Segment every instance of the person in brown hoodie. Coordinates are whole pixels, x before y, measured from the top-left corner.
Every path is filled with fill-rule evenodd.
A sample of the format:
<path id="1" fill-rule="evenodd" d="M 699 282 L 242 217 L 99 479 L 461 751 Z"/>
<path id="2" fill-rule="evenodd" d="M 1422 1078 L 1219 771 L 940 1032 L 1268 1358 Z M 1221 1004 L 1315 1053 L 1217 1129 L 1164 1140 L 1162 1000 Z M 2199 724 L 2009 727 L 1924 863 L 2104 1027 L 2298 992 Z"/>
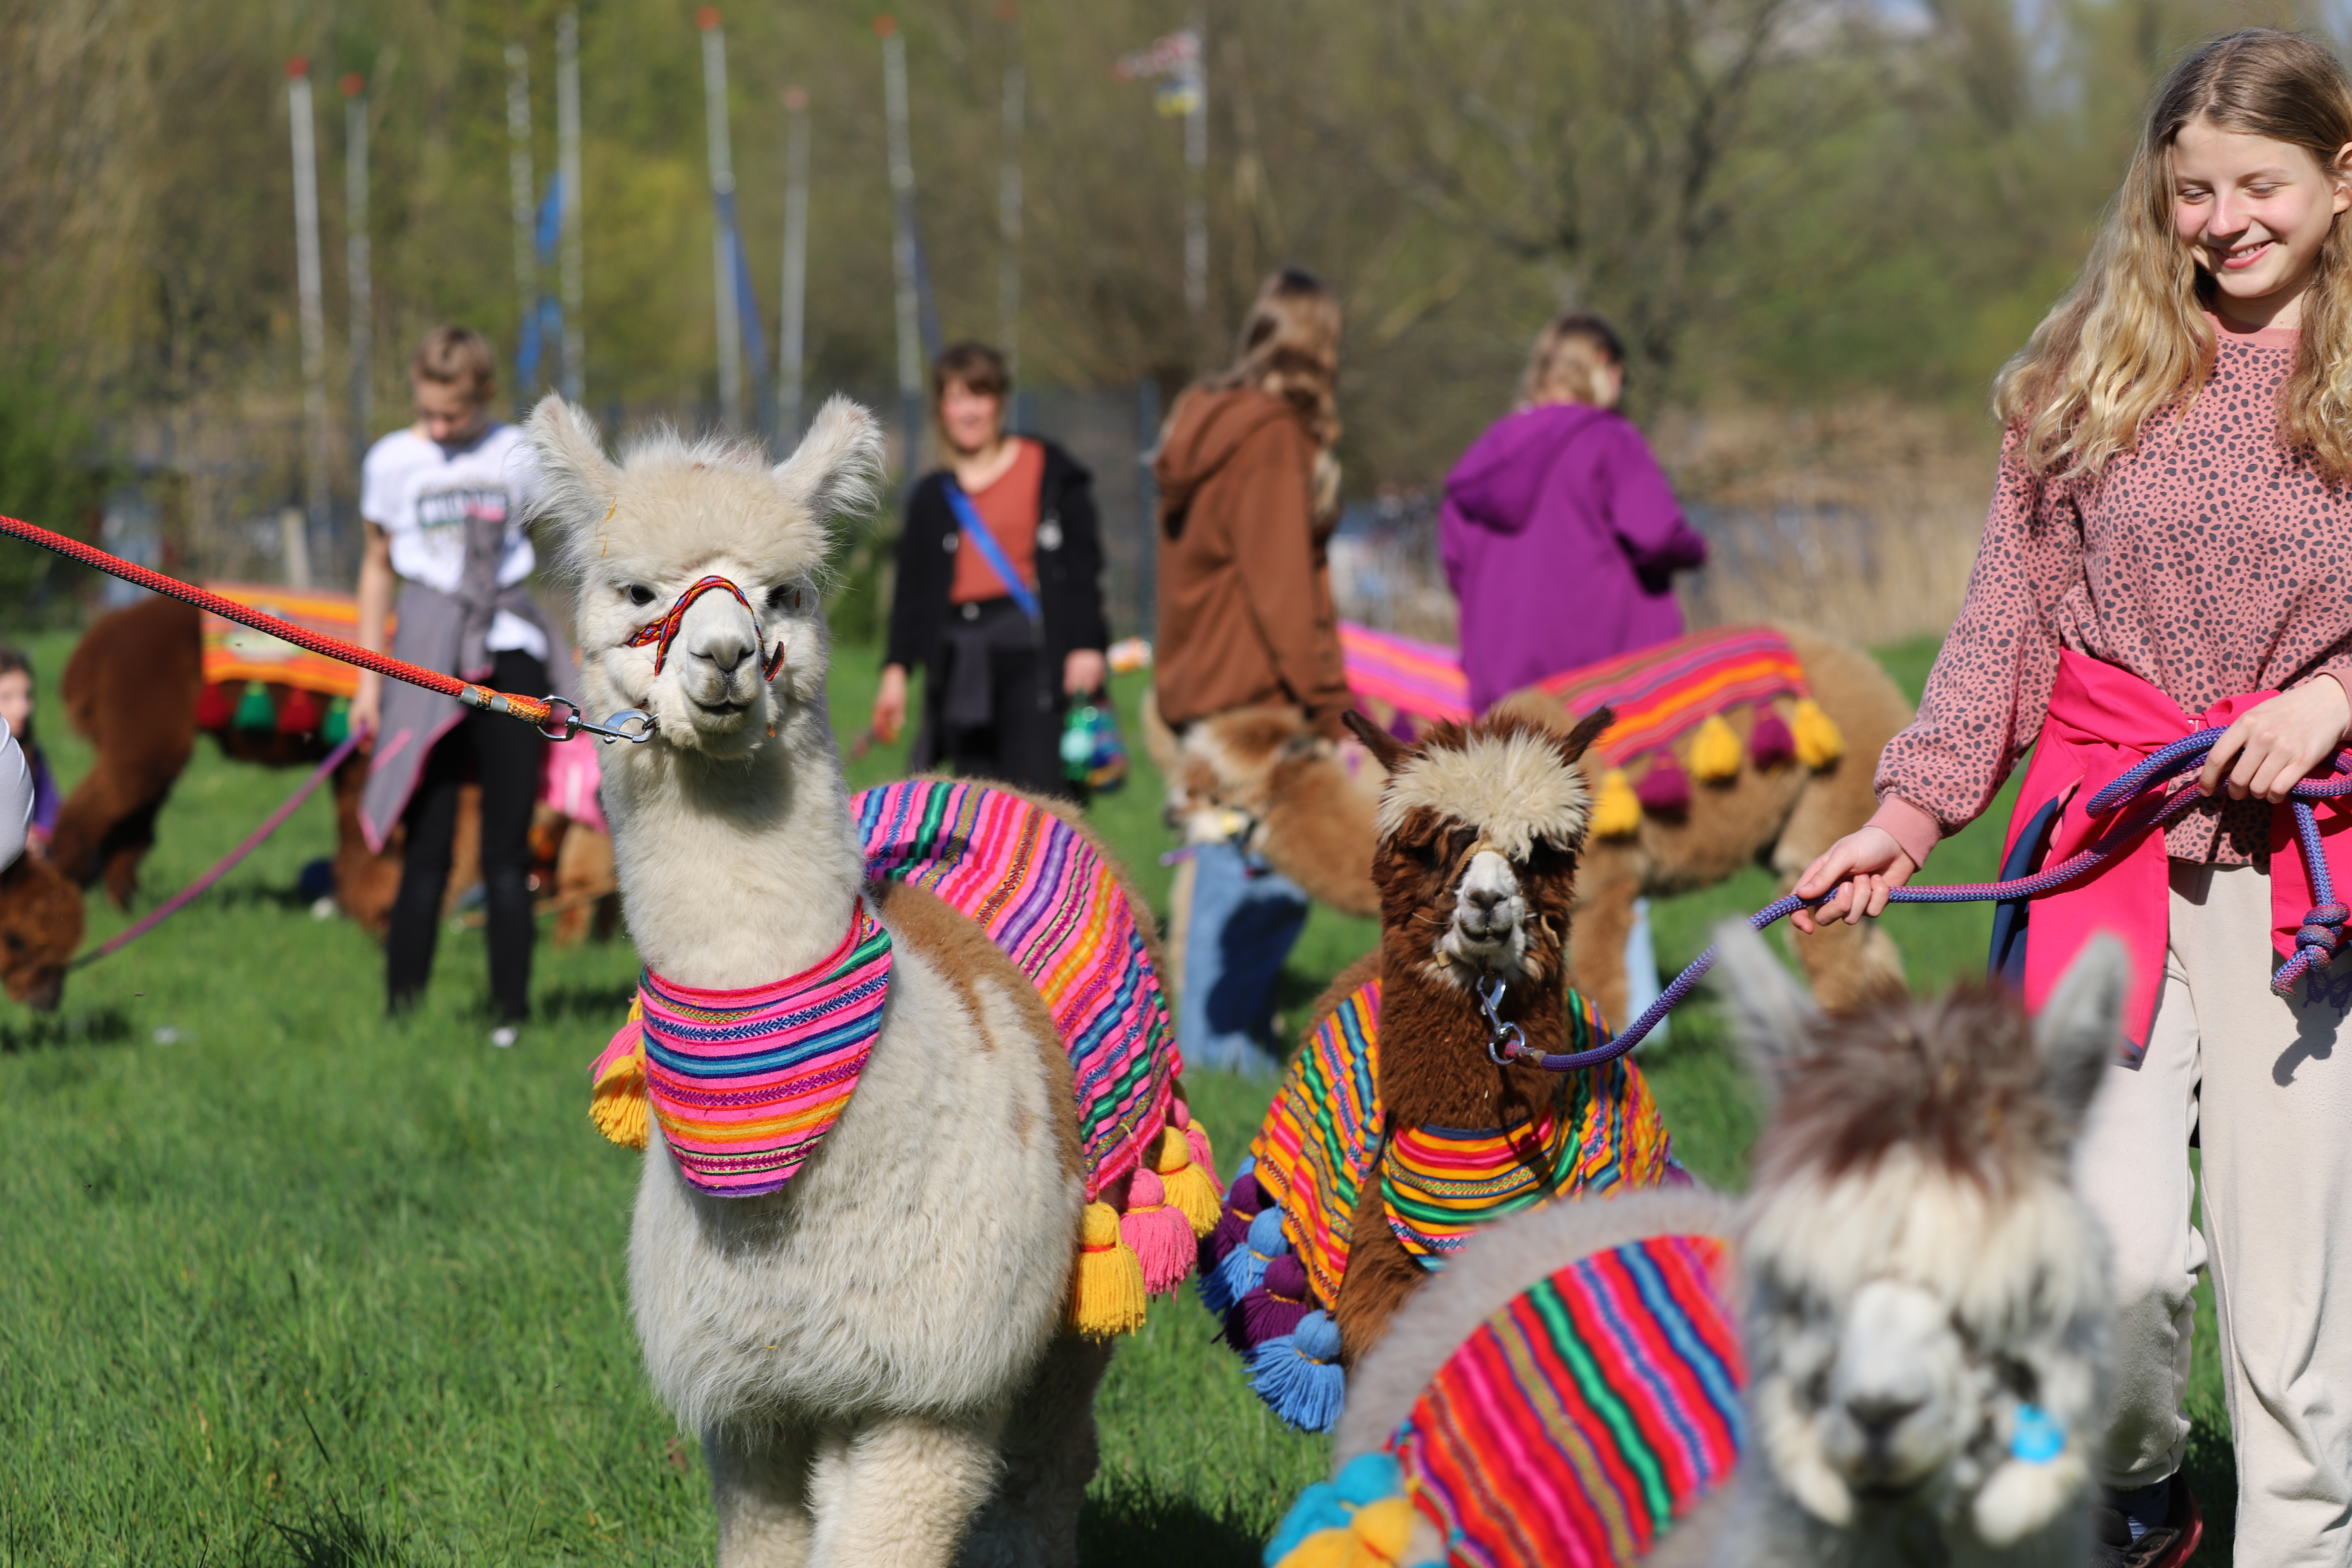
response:
<path id="1" fill-rule="evenodd" d="M 1312 273 L 1286 268 L 1265 280 L 1244 331 L 1234 366 L 1188 389 L 1174 405 L 1153 468 L 1160 494 L 1155 696 L 1161 718 L 1180 733 L 1190 724 L 1235 707 L 1291 704 L 1336 741 L 1350 700 L 1344 676 L 1325 548 L 1338 517 L 1336 375 L 1341 315 L 1337 297 Z M 1194 847 L 1195 879 L 1178 1013 L 1179 1041 L 1188 1063 L 1232 1070 L 1272 1073 L 1282 1062 L 1272 1016 L 1274 984 L 1307 914 L 1307 895 L 1234 840 Z"/>

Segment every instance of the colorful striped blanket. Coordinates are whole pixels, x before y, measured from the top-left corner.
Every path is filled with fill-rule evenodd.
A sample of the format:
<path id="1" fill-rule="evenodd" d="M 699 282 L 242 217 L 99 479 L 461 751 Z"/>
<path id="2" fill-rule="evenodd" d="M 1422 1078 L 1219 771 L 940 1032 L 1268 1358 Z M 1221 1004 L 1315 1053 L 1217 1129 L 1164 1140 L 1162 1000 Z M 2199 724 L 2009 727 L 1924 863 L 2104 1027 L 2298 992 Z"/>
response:
<path id="1" fill-rule="evenodd" d="M 1737 1469 L 1741 1444 L 1745 1361 L 1726 1282 L 1727 1242 L 1713 1235 L 1657 1235 L 1583 1257 L 1528 1286 L 1469 1333 L 1424 1387 L 1383 1450 L 1358 1457 L 1333 1479 L 1307 1489 L 1278 1528 L 1265 1555 L 1274 1568 L 1306 1568 L 1339 1562 L 1420 1562 L 1408 1544 L 1416 1512 L 1441 1547 L 1444 1568 L 1600 1568 L 1640 1560 Z"/>
<path id="2" fill-rule="evenodd" d="M 1454 648 L 1341 621 L 1339 626 L 1345 679 L 1360 705 L 1384 724 L 1393 725 L 1401 718 L 1424 724 L 1434 721 L 1467 722 L 1472 717 L 1467 679 Z"/>
<path id="3" fill-rule="evenodd" d="M 919 778 L 854 795 L 849 805 L 866 851 L 869 877 L 903 881 L 933 893 L 976 921 L 1038 988 L 1068 1048 L 1076 1087 L 1088 1200 L 1135 1168 L 1170 1116 L 1173 1087 L 1181 1066 L 1166 1003 L 1134 915 L 1112 869 L 1076 829 L 1016 795 L 968 783 Z"/>
<path id="4" fill-rule="evenodd" d="M 331 697 L 351 697 L 357 691 L 358 669 L 205 611 L 200 619 L 203 681 L 208 686 L 236 679 L 281 684 Z M 352 594 L 232 582 L 206 582 L 206 590 L 312 630 L 349 640 L 356 637 L 358 622 L 357 599 Z"/>
<path id="5" fill-rule="evenodd" d="M 1547 678 L 1537 686 L 1570 716 L 1581 716 L 1607 704 L 1615 710 L 1615 721 L 1591 748 L 1610 767 L 1623 767 L 1635 759 L 1664 749 L 1708 719 L 1728 709 L 1786 698 L 1798 700 L 1811 696 L 1802 668 L 1783 634 L 1770 626 L 1733 626 L 1691 634 L 1675 641 Z"/>
<path id="6" fill-rule="evenodd" d="M 762 987 L 719 991 L 683 986 L 645 971 L 628 1019 L 591 1068 L 596 1088 L 636 1079 L 661 1127 L 666 1143 L 688 1183 L 712 1196 L 741 1197 L 779 1191 L 817 1147 L 846 1106 L 879 1031 L 892 963 L 890 937 L 858 900 L 841 946 L 811 970 Z"/>

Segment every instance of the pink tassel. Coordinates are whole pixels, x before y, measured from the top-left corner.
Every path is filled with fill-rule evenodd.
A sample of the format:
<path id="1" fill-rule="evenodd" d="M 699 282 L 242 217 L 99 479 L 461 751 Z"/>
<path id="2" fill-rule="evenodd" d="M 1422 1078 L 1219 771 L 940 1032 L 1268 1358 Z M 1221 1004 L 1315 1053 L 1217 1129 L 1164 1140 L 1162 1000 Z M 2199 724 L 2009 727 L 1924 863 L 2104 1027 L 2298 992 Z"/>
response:
<path id="1" fill-rule="evenodd" d="M 1790 761 L 1795 755 L 1794 737 L 1788 724 L 1776 709 L 1768 703 L 1759 703 L 1754 708 L 1755 717 L 1749 742 L 1750 762 L 1759 770 L 1780 766 Z"/>
<path id="2" fill-rule="evenodd" d="M 1649 768 L 1636 787 L 1636 794 L 1644 810 L 1654 814 L 1670 816 L 1685 814 L 1689 808 L 1691 795 L 1688 778 L 1680 765 L 1670 753 L 1660 752 L 1654 758 Z"/>
<path id="3" fill-rule="evenodd" d="M 1183 1214 L 1167 1203 L 1165 1190 L 1158 1175 L 1148 1169 L 1138 1169 L 1129 1179 L 1126 1209 L 1119 1218 L 1120 1236 L 1140 1261 L 1147 1294 L 1171 1293 L 1183 1280 L 1195 1264 L 1197 1254 L 1194 1236 Z"/>

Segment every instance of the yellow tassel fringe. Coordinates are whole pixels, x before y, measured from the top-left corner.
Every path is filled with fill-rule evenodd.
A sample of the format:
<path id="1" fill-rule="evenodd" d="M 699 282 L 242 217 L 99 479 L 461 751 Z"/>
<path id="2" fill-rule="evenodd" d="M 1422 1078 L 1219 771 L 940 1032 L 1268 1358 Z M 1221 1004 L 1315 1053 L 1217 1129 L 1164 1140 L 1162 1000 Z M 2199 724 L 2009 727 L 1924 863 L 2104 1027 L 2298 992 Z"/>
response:
<path id="1" fill-rule="evenodd" d="M 1192 1160 L 1183 1129 L 1171 1124 L 1163 1130 L 1152 1165 L 1166 1189 L 1167 1202 L 1183 1214 L 1196 1237 L 1207 1236 L 1218 1225 L 1223 1202 L 1211 1176 Z"/>
<path id="2" fill-rule="evenodd" d="M 1795 703 L 1790 719 L 1797 758 L 1807 769 L 1821 770 L 1840 760 L 1846 745 L 1839 729 L 1813 699 L 1804 698 Z"/>
<path id="3" fill-rule="evenodd" d="M 1738 777 L 1744 751 L 1738 737 L 1719 713 L 1705 720 L 1694 735 L 1688 757 L 1688 771 L 1693 777 L 1706 783 L 1725 783 Z"/>
<path id="4" fill-rule="evenodd" d="M 608 1066 L 593 1085 L 590 1110 L 593 1122 L 608 1141 L 625 1148 L 644 1150 L 649 1140 L 650 1107 L 646 1081 L 643 1044 L 641 1036 L 635 1049 Z M 632 1023 L 642 1019 L 641 1002 L 633 996 L 628 1017 Z"/>
<path id="5" fill-rule="evenodd" d="M 1408 1550 L 1417 1513 L 1409 1499 L 1393 1496 L 1364 1505 L 1356 1510 L 1347 1526 L 1319 1531 L 1303 1539 L 1281 1562 L 1277 1568 L 1390 1568 L 1402 1563 Z"/>
<path id="6" fill-rule="evenodd" d="M 1591 825 L 1593 835 L 1604 838 L 1633 837 L 1640 829 L 1643 813 L 1640 802 L 1623 769 L 1611 769 L 1602 778 L 1593 807 Z"/>
<path id="7" fill-rule="evenodd" d="M 1108 1203 L 1093 1202 L 1084 1208 L 1082 1243 L 1075 1274 L 1070 1321 L 1078 1332 L 1099 1339 L 1138 1331 L 1144 1322 L 1147 1299 L 1139 1259 L 1119 1237 L 1119 1215 Z"/>

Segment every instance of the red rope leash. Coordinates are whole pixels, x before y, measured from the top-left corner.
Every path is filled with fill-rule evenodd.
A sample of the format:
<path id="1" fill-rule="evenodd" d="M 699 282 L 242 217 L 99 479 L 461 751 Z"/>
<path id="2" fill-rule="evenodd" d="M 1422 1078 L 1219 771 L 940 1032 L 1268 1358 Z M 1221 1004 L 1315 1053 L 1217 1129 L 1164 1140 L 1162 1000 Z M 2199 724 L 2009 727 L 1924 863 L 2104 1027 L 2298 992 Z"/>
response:
<path id="1" fill-rule="evenodd" d="M 650 721 L 641 733 L 588 723 L 568 700 L 554 696 L 534 699 L 502 692 L 365 649 L 346 641 L 305 628 L 115 556 L 95 547 L 21 521 L 0 514 L 0 534 L 16 537 L 141 586 L 277 637 L 314 653 L 449 696 L 467 706 L 509 716 L 532 725 L 551 740 L 566 741 L 584 730 L 602 738 L 641 741 L 650 734 Z"/>

